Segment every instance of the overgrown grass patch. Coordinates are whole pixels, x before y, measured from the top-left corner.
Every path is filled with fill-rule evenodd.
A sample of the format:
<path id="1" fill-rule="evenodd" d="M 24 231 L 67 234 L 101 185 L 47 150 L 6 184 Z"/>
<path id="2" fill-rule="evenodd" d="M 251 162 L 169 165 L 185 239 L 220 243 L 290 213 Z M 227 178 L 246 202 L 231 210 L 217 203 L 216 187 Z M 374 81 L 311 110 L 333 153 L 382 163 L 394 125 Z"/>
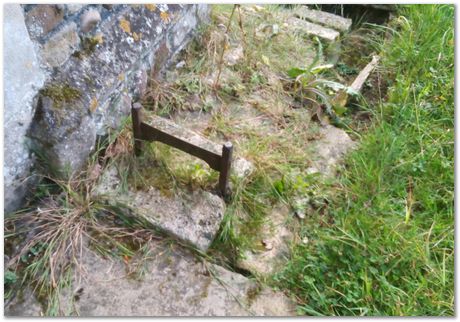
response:
<path id="1" fill-rule="evenodd" d="M 327 208 L 334 220 L 334 225 L 310 230 L 309 243 L 296 247 L 288 266 L 274 280 L 297 298 L 300 312 L 310 315 L 425 315 L 434 316 L 454 314 L 454 84 L 453 60 L 454 56 L 454 7 L 450 5 L 409 5 L 400 9 L 400 16 L 393 21 L 390 39 L 380 41 L 384 67 L 395 77 L 388 94 L 388 101 L 373 107 L 377 111 L 374 125 L 363 135 L 360 148 L 349 156 L 336 196 Z"/>

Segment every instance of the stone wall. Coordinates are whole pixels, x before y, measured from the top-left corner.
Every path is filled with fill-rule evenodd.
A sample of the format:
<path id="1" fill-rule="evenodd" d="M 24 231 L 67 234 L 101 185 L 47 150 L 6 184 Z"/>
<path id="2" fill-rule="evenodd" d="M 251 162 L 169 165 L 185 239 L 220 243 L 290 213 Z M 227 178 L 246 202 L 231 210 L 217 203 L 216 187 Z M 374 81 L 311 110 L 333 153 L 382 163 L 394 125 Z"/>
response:
<path id="1" fill-rule="evenodd" d="M 129 114 L 131 101 L 137 99 L 146 88 L 148 77 L 171 64 L 175 54 L 181 50 L 197 30 L 199 25 L 208 20 L 209 10 L 208 5 L 155 5 L 151 4 L 135 5 L 24 5 L 11 4 L 5 5 L 4 34 L 4 82 L 5 86 L 4 127 L 5 132 L 4 161 L 5 214 L 21 206 L 27 193 L 36 182 L 33 175 L 38 164 L 51 171 L 72 173 L 82 168 L 94 148 L 97 136 L 106 134 L 110 128 L 118 128 L 123 118 Z"/>

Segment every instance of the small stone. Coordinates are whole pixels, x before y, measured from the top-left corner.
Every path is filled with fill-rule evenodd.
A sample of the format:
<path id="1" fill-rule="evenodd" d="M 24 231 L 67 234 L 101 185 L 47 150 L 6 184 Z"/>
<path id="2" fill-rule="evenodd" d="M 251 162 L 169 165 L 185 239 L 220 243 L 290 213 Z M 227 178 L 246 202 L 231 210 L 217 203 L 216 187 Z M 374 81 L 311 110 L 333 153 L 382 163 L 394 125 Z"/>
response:
<path id="1" fill-rule="evenodd" d="M 92 8 L 88 10 L 81 16 L 80 20 L 81 22 L 81 30 L 84 32 L 88 32 L 92 30 L 101 20 L 101 17 L 99 11 L 95 9 Z"/>
<path id="2" fill-rule="evenodd" d="M 226 26 L 225 25 L 221 23 L 222 24 L 218 24 L 217 26 L 220 30 L 225 32 L 226 30 Z"/>
<path id="3" fill-rule="evenodd" d="M 229 66 L 233 66 L 237 64 L 244 56 L 243 48 L 241 45 L 237 47 L 232 49 L 225 54 L 224 59 L 225 60 L 227 65 Z"/>
<path id="4" fill-rule="evenodd" d="M 34 7 L 31 11 L 27 12 L 25 20 L 31 36 L 35 38 L 44 36 L 52 30 L 63 20 L 64 16 L 64 11 L 60 9 L 57 5 L 47 5 L 39 4 Z"/>
<path id="5" fill-rule="evenodd" d="M 313 167 L 318 170 L 323 176 L 331 176 L 335 174 L 335 169 L 337 165 L 344 157 L 347 152 L 353 149 L 356 145 L 345 131 L 331 125 L 327 125 L 326 127 L 322 127 L 320 131 L 321 135 L 321 138 L 315 142 L 315 148 L 319 157 L 313 163 Z"/>
<path id="6" fill-rule="evenodd" d="M 306 169 L 306 173 L 310 175 L 313 174 L 319 173 L 319 170 L 317 168 L 313 167 L 310 167 Z"/>
<path id="7" fill-rule="evenodd" d="M 298 30 L 307 34 L 311 36 L 316 36 L 324 40 L 329 42 L 333 42 L 337 40 L 340 35 L 338 31 L 312 23 L 303 20 L 295 17 L 291 17 L 288 21 L 289 27 L 294 30 Z"/>
<path id="8" fill-rule="evenodd" d="M 237 158 L 232 164 L 232 169 L 235 175 L 239 178 L 247 177 L 251 174 L 252 174 L 255 169 L 253 163 L 243 158 Z"/>
<path id="9" fill-rule="evenodd" d="M 306 216 L 304 212 L 299 210 L 297 210 L 296 209 L 295 214 L 299 219 L 304 219 Z"/>
<path id="10" fill-rule="evenodd" d="M 54 67 L 58 67 L 65 63 L 70 56 L 78 47 L 80 42 L 80 38 L 78 37 L 76 24 L 72 22 L 55 35 L 44 44 L 42 53 L 45 60 L 50 66 Z"/>
<path id="11" fill-rule="evenodd" d="M 256 30 L 256 37 L 261 39 L 264 38 L 270 38 L 278 34 L 279 32 L 279 25 L 277 24 L 268 24 L 264 23 L 260 25 L 259 25 Z"/>
<path id="12" fill-rule="evenodd" d="M 262 243 L 266 250 L 272 250 L 273 248 L 273 244 L 270 240 L 266 239 L 265 239 L 261 241 L 263 242 Z"/>
<path id="13" fill-rule="evenodd" d="M 176 68 L 179 69 L 183 68 L 186 64 L 185 61 L 181 60 L 183 61 L 180 61 L 180 62 L 176 64 Z"/>

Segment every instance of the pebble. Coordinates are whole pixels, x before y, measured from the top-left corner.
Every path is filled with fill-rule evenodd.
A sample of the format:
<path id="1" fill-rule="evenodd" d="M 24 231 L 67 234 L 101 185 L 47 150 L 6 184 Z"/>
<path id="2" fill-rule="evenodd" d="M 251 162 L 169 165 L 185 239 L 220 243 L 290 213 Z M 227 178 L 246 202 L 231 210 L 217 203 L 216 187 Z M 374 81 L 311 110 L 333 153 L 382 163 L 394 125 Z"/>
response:
<path id="1" fill-rule="evenodd" d="M 81 30 L 84 32 L 88 32 L 92 30 L 101 20 L 100 12 L 95 9 L 88 9 L 81 17 Z"/>

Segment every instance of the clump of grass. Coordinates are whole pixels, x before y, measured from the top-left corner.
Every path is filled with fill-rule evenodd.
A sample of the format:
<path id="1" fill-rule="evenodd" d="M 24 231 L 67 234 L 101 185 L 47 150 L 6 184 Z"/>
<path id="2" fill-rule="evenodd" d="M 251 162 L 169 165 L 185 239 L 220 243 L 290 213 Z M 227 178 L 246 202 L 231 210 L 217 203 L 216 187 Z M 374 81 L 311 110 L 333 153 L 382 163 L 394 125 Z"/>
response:
<path id="1" fill-rule="evenodd" d="M 66 307 L 60 302 L 62 289 L 70 287 L 82 277 L 83 271 L 80 261 L 84 253 L 91 249 L 104 256 L 130 258 L 135 256 L 156 234 L 149 229 L 147 224 L 140 219 L 131 215 L 131 211 L 126 205 L 110 202 L 102 197 L 96 197 L 93 190 L 102 171 L 102 167 L 97 163 L 91 163 L 87 170 L 66 180 L 45 177 L 38 189 L 34 206 L 9 216 L 5 220 L 5 242 L 10 244 L 10 239 L 19 246 L 9 254 L 11 258 L 7 264 L 11 277 L 13 272 L 18 278 L 17 288 L 22 288 L 26 285 L 32 285 L 35 293 L 44 306 L 46 315 L 67 315 L 72 308 Z M 110 144 L 107 150 L 113 149 Z"/>
<path id="2" fill-rule="evenodd" d="M 363 137 L 360 148 L 349 156 L 347 166 L 328 210 L 335 223 L 324 227 L 306 227 L 301 238 L 307 238 L 309 243 L 297 246 L 285 271 L 274 278 L 280 285 L 289 290 L 298 299 L 300 312 L 311 315 L 423 315 L 435 316 L 454 315 L 454 221 L 453 200 L 454 178 L 454 94 L 453 85 L 454 31 L 453 27 L 454 7 L 450 5 L 409 5 L 400 9 L 400 16 L 393 21 L 392 37 L 386 40 L 380 39 L 383 65 L 394 77 L 386 102 L 374 107 L 375 123 Z"/>

